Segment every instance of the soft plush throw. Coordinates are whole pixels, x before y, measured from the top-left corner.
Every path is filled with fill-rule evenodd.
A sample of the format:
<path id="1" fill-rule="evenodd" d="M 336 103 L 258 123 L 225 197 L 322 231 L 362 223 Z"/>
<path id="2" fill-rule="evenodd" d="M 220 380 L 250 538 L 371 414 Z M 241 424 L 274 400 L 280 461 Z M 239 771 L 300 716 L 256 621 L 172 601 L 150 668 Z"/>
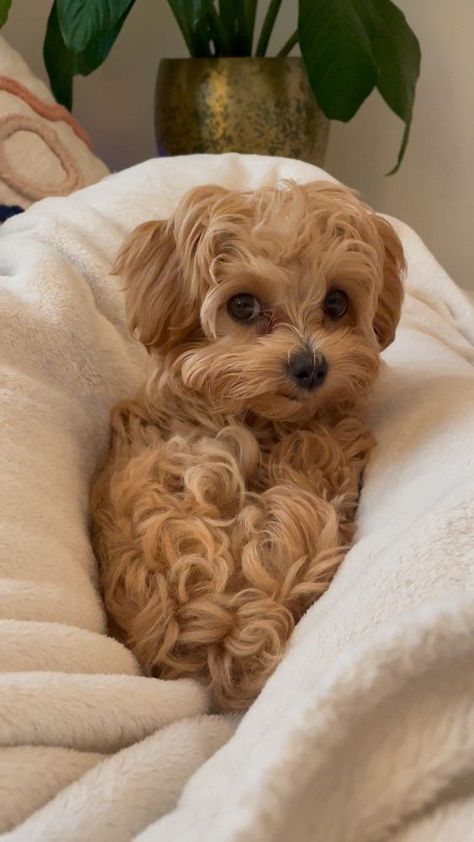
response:
<path id="1" fill-rule="evenodd" d="M 309 165 L 280 159 L 226 155 L 150 161 L 66 198 L 48 198 L 7 222 L 0 231 L 0 576 L 0 825 L 5 839 L 46 842 L 152 840 L 163 842 L 315 842 L 433 842 L 469 838 L 474 818 L 474 462 L 474 310 L 410 228 L 395 222 L 408 256 L 407 298 L 398 337 L 385 356 L 387 364 L 372 400 L 371 415 L 378 442 L 366 474 L 359 512 L 358 539 L 328 591 L 298 624 L 286 657 L 243 719 L 209 716 L 205 692 L 191 680 L 168 682 L 141 677 L 131 653 L 106 635 L 95 564 L 88 537 L 88 486 L 107 443 L 109 410 L 114 401 L 132 393 L 144 377 L 145 355 L 125 329 L 120 280 L 107 273 L 124 235 L 143 220 L 168 216 L 183 191 L 204 182 L 253 187 L 289 176 L 301 181 L 328 176 Z"/>

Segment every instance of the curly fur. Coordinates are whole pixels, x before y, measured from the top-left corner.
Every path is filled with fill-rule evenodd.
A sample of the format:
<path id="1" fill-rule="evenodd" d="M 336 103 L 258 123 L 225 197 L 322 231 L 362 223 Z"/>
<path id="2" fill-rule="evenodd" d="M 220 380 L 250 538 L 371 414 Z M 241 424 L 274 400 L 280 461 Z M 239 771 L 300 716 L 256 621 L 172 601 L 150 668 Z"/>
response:
<path id="1" fill-rule="evenodd" d="M 395 231 L 345 188 L 322 182 L 300 185 L 289 183 L 256 191 L 232 191 L 210 185 L 190 191 L 169 220 L 147 222 L 132 233 L 118 257 L 115 271 L 126 279 L 126 303 L 130 327 L 152 354 L 152 374 L 137 398 L 113 410 L 111 449 L 92 492 L 93 537 L 100 562 L 105 602 L 115 632 L 132 648 L 146 673 L 168 678 L 192 674 L 209 684 L 218 709 L 237 709 L 249 705 L 281 658 L 292 628 L 311 603 L 327 588 L 352 539 L 360 479 L 373 439 L 363 419 L 361 401 L 378 374 L 380 350 L 392 342 L 402 303 L 403 252 Z M 316 391 L 303 393 L 288 377 L 286 363 L 302 345 L 324 354 L 329 364 L 328 377 Z M 261 320 L 252 327 L 236 324 L 225 310 L 228 299 L 243 291 L 254 295 L 265 305 Z M 328 288 L 344 289 L 350 300 L 349 311 L 340 321 L 331 321 L 321 307 Z"/>

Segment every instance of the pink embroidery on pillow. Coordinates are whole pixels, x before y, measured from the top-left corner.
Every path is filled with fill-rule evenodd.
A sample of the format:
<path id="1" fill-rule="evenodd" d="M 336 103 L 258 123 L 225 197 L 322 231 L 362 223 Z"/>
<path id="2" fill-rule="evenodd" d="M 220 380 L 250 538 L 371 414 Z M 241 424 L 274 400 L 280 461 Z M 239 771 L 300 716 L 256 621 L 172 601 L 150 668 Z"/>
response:
<path id="1" fill-rule="evenodd" d="M 6 114 L 0 118 L 0 176 L 11 189 L 31 200 L 36 200 L 53 195 L 66 195 L 83 185 L 83 177 L 74 159 L 59 137 L 56 131 L 46 123 L 38 119 L 19 114 Z M 17 172 L 12 168 L 5 152 L 4 141 L 17 131 L 25 131 L 34 133 L 42 139 L 46 145 L 59 161 L 64 172 L 64 177 L 59 184 L 39 184 L 21 173 Z"/>
<path id="2" fill-rule="evenodd" d="M 92 148 L 92 143 L 90 138 L 86 132 L 68 110 L 57 103 L 46 103 L 42 101 L 25 86 L 13 78 L 4 76 L 0 76 L 0 90 L 10 93 L 21 98 L 39 115 L 53 121 L 63 121 L 67 123 L 81 140 L 90 148 Z"/>

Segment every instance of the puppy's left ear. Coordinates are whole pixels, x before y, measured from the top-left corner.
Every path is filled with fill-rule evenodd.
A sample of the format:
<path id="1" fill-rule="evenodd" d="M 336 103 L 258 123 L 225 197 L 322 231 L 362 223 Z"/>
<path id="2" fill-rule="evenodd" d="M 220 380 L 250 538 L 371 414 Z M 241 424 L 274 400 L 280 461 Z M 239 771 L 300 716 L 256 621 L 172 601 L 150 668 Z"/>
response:
<path id="1" fill-rule="evenodd" d="M 377 308 L 373 323 L 374 330 L 381 350 L 385 349 L 393 340 L 395 336 L 395 331 L 399 321 L 403 296 L 403 288 L 402 281 L 406 267 L 405 259 L 402 245 L 398 236 L 391 224 L 381 217 L 375 216 L 375 223 L 378 234 L 382 241 L 384 250 L 383 275 L 383 285 L 378 299 Z"/>

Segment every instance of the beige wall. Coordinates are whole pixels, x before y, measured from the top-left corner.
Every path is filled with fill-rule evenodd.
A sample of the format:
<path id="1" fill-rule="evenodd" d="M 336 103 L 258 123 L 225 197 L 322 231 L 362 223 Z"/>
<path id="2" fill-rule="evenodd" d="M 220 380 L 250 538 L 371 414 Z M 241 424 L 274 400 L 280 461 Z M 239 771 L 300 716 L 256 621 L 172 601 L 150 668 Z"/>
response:
<path id="1" fill-rule="evenodd" d="M 459 284 L 474 288 L 474 232 L 474 0 L 398 0 L 421 41 L 423 58 L 412 136 L 405 161 L 399 174 L 387 179 L 384 174 L 394 163 L 402 126 L 374 94 L 349 125 L 333 124 L 326 167 L 337 177 L 360 190 L 364 198 L 380 210 L 400 217 L 416 228 Z M 76 80 L 74 113 L 93 136 L 97 150 L 112 168 L 119 169 L 154 155 L 153 116 L 154 82 L 160 57 L 177 57 L 186 55 L 183 43 L 165 0 L 138 0 L 106 64 L 90 78 Z M 42 60 L 42 41 L 51 0 L 13 0 L 13 9 L 3 33 L 40 75 L 45 75 Z M 296 17 L 297 0 L 287 0 L 274 40 L 278 45 L 284 41 Z"/>

